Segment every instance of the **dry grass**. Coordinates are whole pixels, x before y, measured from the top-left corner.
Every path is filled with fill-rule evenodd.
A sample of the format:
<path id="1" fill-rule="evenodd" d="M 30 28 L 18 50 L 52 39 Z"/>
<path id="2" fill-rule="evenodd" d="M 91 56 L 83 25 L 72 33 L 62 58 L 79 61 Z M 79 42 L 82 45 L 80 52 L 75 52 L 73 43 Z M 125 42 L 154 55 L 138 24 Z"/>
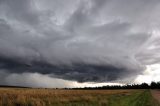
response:
<path id="1" fill-rule="evenodd" d="M 55 106 L 59 105 L 60 106 L 65 104 L 66 105 L 73 106 L 71 105 L 77 106 L 78 104 L 82 104 L 78 106 L 80 106 L 85 105 L 83 106 L 90 105 L 103 105 L 105 106 L 107 104 L 107 100 L 110 95 L 115 95 L 119 94 L 123 95 L 127 95 L 136 90 L 64 90 L 46 89 L 33 89 L 23 88 L 25 89 L 19 88 L 0 88 L 0 106 L 52 106 L 56 105 Z"/>

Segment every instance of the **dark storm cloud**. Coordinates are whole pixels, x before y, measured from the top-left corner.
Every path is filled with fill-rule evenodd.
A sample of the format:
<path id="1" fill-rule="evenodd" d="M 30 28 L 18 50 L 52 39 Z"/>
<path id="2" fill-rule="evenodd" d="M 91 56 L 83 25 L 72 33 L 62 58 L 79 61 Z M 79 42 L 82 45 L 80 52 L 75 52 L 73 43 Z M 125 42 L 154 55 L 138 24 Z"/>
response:
<path id="1" fill-rule="evenodd" d="M 121 80 L 132 77 L 135 77 L 143 72 L 146 64 L 156 63 L 160 60 L 157 54 L 155 54 L 159 49 L 159 42 L 152 32 L 156 30 L 159 31 L 158 27 L 160 22 L 159 17 L 159 8 L 160 2 L 157 0 L 118 0 L 120 1 L 112 0 L 52 0 L 54 1 L 48 0 L 43 1 L 33 0 L 0 0 L 0 68 L 9 74 L 12 73 L 27 73 L 25 72 L 33 73 L 37 72 L 43 74 L 51 75 L 53 77 L 70 80 L 73 80 L 81 82 L 100 82 Z M 152 50 L 148 49 L 153 44 Z"/>
<path id="2" fill-rule="evenodd" d="M 38 62 L 32 63 L 31 65 L 29 64 L 25 64 L 20 61 L 16 61 L 16 59 L 13 59 L 13 60 L 1 57 L 0 60 L 0 68 L 3 69 L 7 69 L 9 73 L 15 73 L 30 72 L 34 73 L 38 71 L 39 73 L 44 74 L 55 74 L 51 76 L 63 79 L 71 80 L 75 80 L 81 82 L 86 82 L 90 81 L 99 82 L 110 81 L 117 80 L 124 77 L 125 75 L 130 76 L 133 74 L 134 70 L 128 70 L 123 68 L 112 66 L 102 65 L 84 64 L 72 64 L 72 66 L 63 66 L 65 65 L 58 66 L 44 63 Z"/>

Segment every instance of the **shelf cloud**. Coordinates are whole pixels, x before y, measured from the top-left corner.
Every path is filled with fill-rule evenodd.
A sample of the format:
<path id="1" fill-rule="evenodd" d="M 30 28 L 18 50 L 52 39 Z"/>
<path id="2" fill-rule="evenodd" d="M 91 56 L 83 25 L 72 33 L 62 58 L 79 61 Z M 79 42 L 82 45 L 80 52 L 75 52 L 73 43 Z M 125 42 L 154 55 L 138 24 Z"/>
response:
<path id="1" fill-rule="evenodd" d="M 123 81 L 127 82 L 126 79 L 131 80 L 142 74 L 146 69 L 146 65 L 159 64 L 160 58 L 159 52 L 160 50 L 160 33 L 159 29 L 160 21 L 159 17 L 160 1 L 158 0 L 108 0 L 47 0 L 43 1 L 35 0 L 0 0 L 0 75 L 2 80 L 0 84 L 8 83 L 10 84 L 12 78 L 7 78 L 15 74 L 17 75 L 24 75 L 24 73 L 30 73 L 29 75 L 35 75 L 35 77 L 46 75 L 51 78 L 55 78 L 72 81 L 85 82 L 97 82 L 95 83 Z M 34 74 L 38 72 L 38 76 Z M 25 79 L 28 74 L 26 74 Z"/>

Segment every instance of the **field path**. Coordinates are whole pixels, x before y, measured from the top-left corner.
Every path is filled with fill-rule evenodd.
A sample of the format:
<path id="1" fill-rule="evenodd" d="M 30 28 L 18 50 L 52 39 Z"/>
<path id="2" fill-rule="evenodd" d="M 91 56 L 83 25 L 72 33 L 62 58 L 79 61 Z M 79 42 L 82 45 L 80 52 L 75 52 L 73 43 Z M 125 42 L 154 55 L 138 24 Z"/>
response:
<path id="1" fill-rule="evenodd" d="M 160 103 L 160 90 L 151 90 L 151 93 L 154 98 Z"/>

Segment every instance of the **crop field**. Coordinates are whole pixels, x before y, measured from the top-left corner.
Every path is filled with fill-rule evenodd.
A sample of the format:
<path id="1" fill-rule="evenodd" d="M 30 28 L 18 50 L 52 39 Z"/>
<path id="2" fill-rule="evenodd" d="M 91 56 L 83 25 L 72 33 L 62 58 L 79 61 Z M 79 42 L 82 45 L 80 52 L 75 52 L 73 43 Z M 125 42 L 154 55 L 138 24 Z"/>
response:
<path id="1" fill-rule="evenodd" d="M 0 88 L 0 106 L 160 106 L 157 100 L 154 99 L 151 94 L 150 90 L 77 90 L 51 89 L 40 89 L 22 88 Z"/>

